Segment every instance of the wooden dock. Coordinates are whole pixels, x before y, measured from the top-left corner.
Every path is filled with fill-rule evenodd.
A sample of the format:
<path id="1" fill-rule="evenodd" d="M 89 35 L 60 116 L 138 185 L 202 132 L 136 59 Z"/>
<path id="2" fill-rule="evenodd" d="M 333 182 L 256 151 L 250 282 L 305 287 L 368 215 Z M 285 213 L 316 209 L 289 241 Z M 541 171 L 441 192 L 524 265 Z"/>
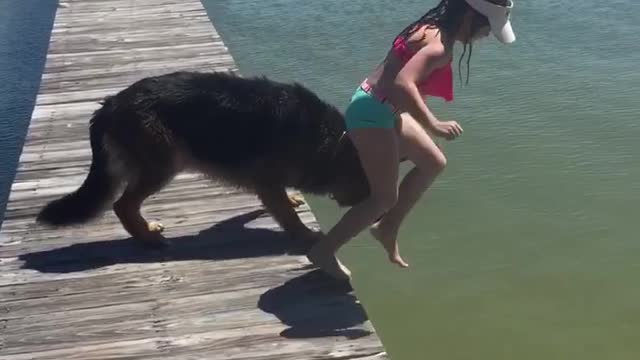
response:
<path id="1" fill-rule="evenodd" d="M 86 175 L 91 156 L 88 140 L 88 120 L 100 100 L 143 77 L 179 70 L 216 71 L 237 71 L 235 63 L 198 0 L 63 0 L 57 12 L 41 86 L 0 234 L 0 359 L 251 359 L 387 359 L 381 343 L 349 284 L 339 283 L 311 268 L 304 256 L 285 254 L 289 242 L 255 196 L 211 183 L 193 174 L 183 174 L 159 194 L 146 201 L 143 211 L 150 220 L 161 220 L 167 228 L 165 235 L 173 241 L 172 249 L 154 252 L 140 248 L 125 232 L 111 211 L 89 225 L 53 230 L 35 225 L 34 216 L 46 202 L 78 187 Z M 319 227 L 307 204 L 298 211 L 308 226 Z"/>

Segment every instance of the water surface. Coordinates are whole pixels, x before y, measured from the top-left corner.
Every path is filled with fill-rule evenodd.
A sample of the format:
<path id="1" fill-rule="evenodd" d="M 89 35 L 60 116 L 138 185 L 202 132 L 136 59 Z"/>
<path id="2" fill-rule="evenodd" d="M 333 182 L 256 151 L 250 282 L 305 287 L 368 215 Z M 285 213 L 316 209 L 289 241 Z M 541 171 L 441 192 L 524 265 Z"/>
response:
<path id="1" fill-rule="evenodd" d="M 6 202 L 28 126 L 38 90 L 47 50 L 57 2 L 53 0 L 0 0 L 0 224 L 2 220 Z"/>

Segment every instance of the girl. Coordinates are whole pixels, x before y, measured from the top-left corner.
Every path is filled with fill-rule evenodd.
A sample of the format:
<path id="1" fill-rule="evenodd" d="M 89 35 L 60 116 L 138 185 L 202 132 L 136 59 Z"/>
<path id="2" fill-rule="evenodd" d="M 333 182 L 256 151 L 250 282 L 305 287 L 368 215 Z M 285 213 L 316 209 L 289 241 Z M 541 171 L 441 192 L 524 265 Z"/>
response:
<path id="1" fill-rule="evenodd" d="M 454 43 L 458 41 L 465 46 L 459 65 L 469 45 L 469 58 L 467 62 L 467 76 L 473 41 L 488 36 L 490 32 L 502 43 L 511 43 L 516 39 L 510 23 L 511 0 L 441 0 L 439 4 L 403 30 L 394 40 L 393 45 L 384 60 L 362 83 L 353 96 L 345 114 L 347 132 L 358 152 L 362 166 L 369 181 L 370 195 L 366 200 L 348 210 L 340 220 L 308 253 L 308 260 L 332 276 L 344 279 L 350 278 L 350 271 L 335 257 L 338 249 L 372 223 L 371 233 L 385 247 L 391 262 L 403 267 L 409 266 L 400 255 L 397 243 L 397 235 L 403 220 L 421 196 L 444 169 L 447 159 L 431 137 L 436 136 L 451 140 L 461 135 L 463 130 L 456 121 L 440 121 L 429 109 L 422 98 L 428 95 L 441 97 L 447 101 L 453 101 L 453 80 L 451 64 Z M 403 179 L 398 189 L 399 158 L 405 156 L 416 165 Z"/>

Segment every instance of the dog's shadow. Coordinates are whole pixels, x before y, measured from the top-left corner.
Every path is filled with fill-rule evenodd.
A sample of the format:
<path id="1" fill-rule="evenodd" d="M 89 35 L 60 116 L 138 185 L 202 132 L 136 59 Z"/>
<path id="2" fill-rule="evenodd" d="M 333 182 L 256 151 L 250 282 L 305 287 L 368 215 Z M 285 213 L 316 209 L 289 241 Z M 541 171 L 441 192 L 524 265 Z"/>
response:
<path id="1" fill-rule="evenodd" d="M 19 257 L 25 262 L 22 267 L 47 273 L 64 273 L 77 272 L 122 263 L 143 263 L 188 260 L 213 260 L 243 258 L 283 254 L 300 254 L 309 250 L 300 244 L 300 239 L 292 239 L 282 232 L 265 229 L 247 228 L 246 224 L 264 214 L 264 210 L 258 210 L 220 222 L 196 235 L 170 239 L 172 244 L 169 248 L 154 250 L 142 247 L 139 242 L 132 239 L 80 243 L 61 248 L 25 254 Z M 352 339 L 370 335 L 370 331 L 359 326 L 367 322 L 367 315 L 353 294 L 353 290 L 348 281 L 338 281 L 318 270 L 308 272 L 301 268 L 301 275 L 265 292 L 261 295 L 257 305 L 262 311 L 272 314 L 288 327 L 279 335 L 289 338 L 300 338 L 342 336 Z"/>
<path id="2" fill-rule="evenodd" d="M 120 240 L 109 240 L 75 244 L 60 248 L 24 254 L 18 257 L 24 262 L 22 268 L 35 270 L 45 273 L 68 273 L 89 270 L 121 263 L 142 263 L 193 260 L 216 260 L 233 259 L 285 254 L 303 254 L 310 246 L 301 239 L 293 239 L 281 231 L 257 228 L 246 228 L 246 224 L 266 213 L 265 210 L 258 210 L 225 220 L 195 235 L 170 238 L 170 247 L 154 249 L 143 246 L 139 241 L 131 238 Z"/>

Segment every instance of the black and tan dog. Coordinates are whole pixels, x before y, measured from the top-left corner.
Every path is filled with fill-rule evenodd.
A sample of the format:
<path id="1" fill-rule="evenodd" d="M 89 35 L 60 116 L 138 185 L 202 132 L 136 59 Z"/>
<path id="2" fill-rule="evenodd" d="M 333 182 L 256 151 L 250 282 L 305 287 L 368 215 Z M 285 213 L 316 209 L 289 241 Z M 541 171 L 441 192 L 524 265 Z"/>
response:
<path id="1" fill-rule="evenodd" d="M 299 200 L 290 198 L 284 188 L 291 188 L 307 193 L 331 196 L 341 206 L 350 206 L 367 197 L 369 189 L 355 149 L 344 133 L 343 116 L 336 108 L 318 98 L 316 94 L 298 83 L 281 83 L 263 77 L 245 78 L 226 73 L 178 72 L 142 79 L 114 96 L 107 97 L 90 121 L 90 140 L 92 152 L 92 162 L 87 178 L 76 191 L 46 205 L 37 216 L 39 222 L 56 226 L 86 222 L 99 215 L 110 204 L 125 229 L 135 238 L 150 244 L 163 244 L 162 224 L 146 222 L 139 211 L 144 200 L 161 189 L 179 172 L 194 169 L 211 177 L 256 193 L 268 210 L 285 231 L 304 240 L 311 240 L 316 236 L 301 222 L 294 209 Z M 122 195 L 114 202 L 123 186 Z"/>

